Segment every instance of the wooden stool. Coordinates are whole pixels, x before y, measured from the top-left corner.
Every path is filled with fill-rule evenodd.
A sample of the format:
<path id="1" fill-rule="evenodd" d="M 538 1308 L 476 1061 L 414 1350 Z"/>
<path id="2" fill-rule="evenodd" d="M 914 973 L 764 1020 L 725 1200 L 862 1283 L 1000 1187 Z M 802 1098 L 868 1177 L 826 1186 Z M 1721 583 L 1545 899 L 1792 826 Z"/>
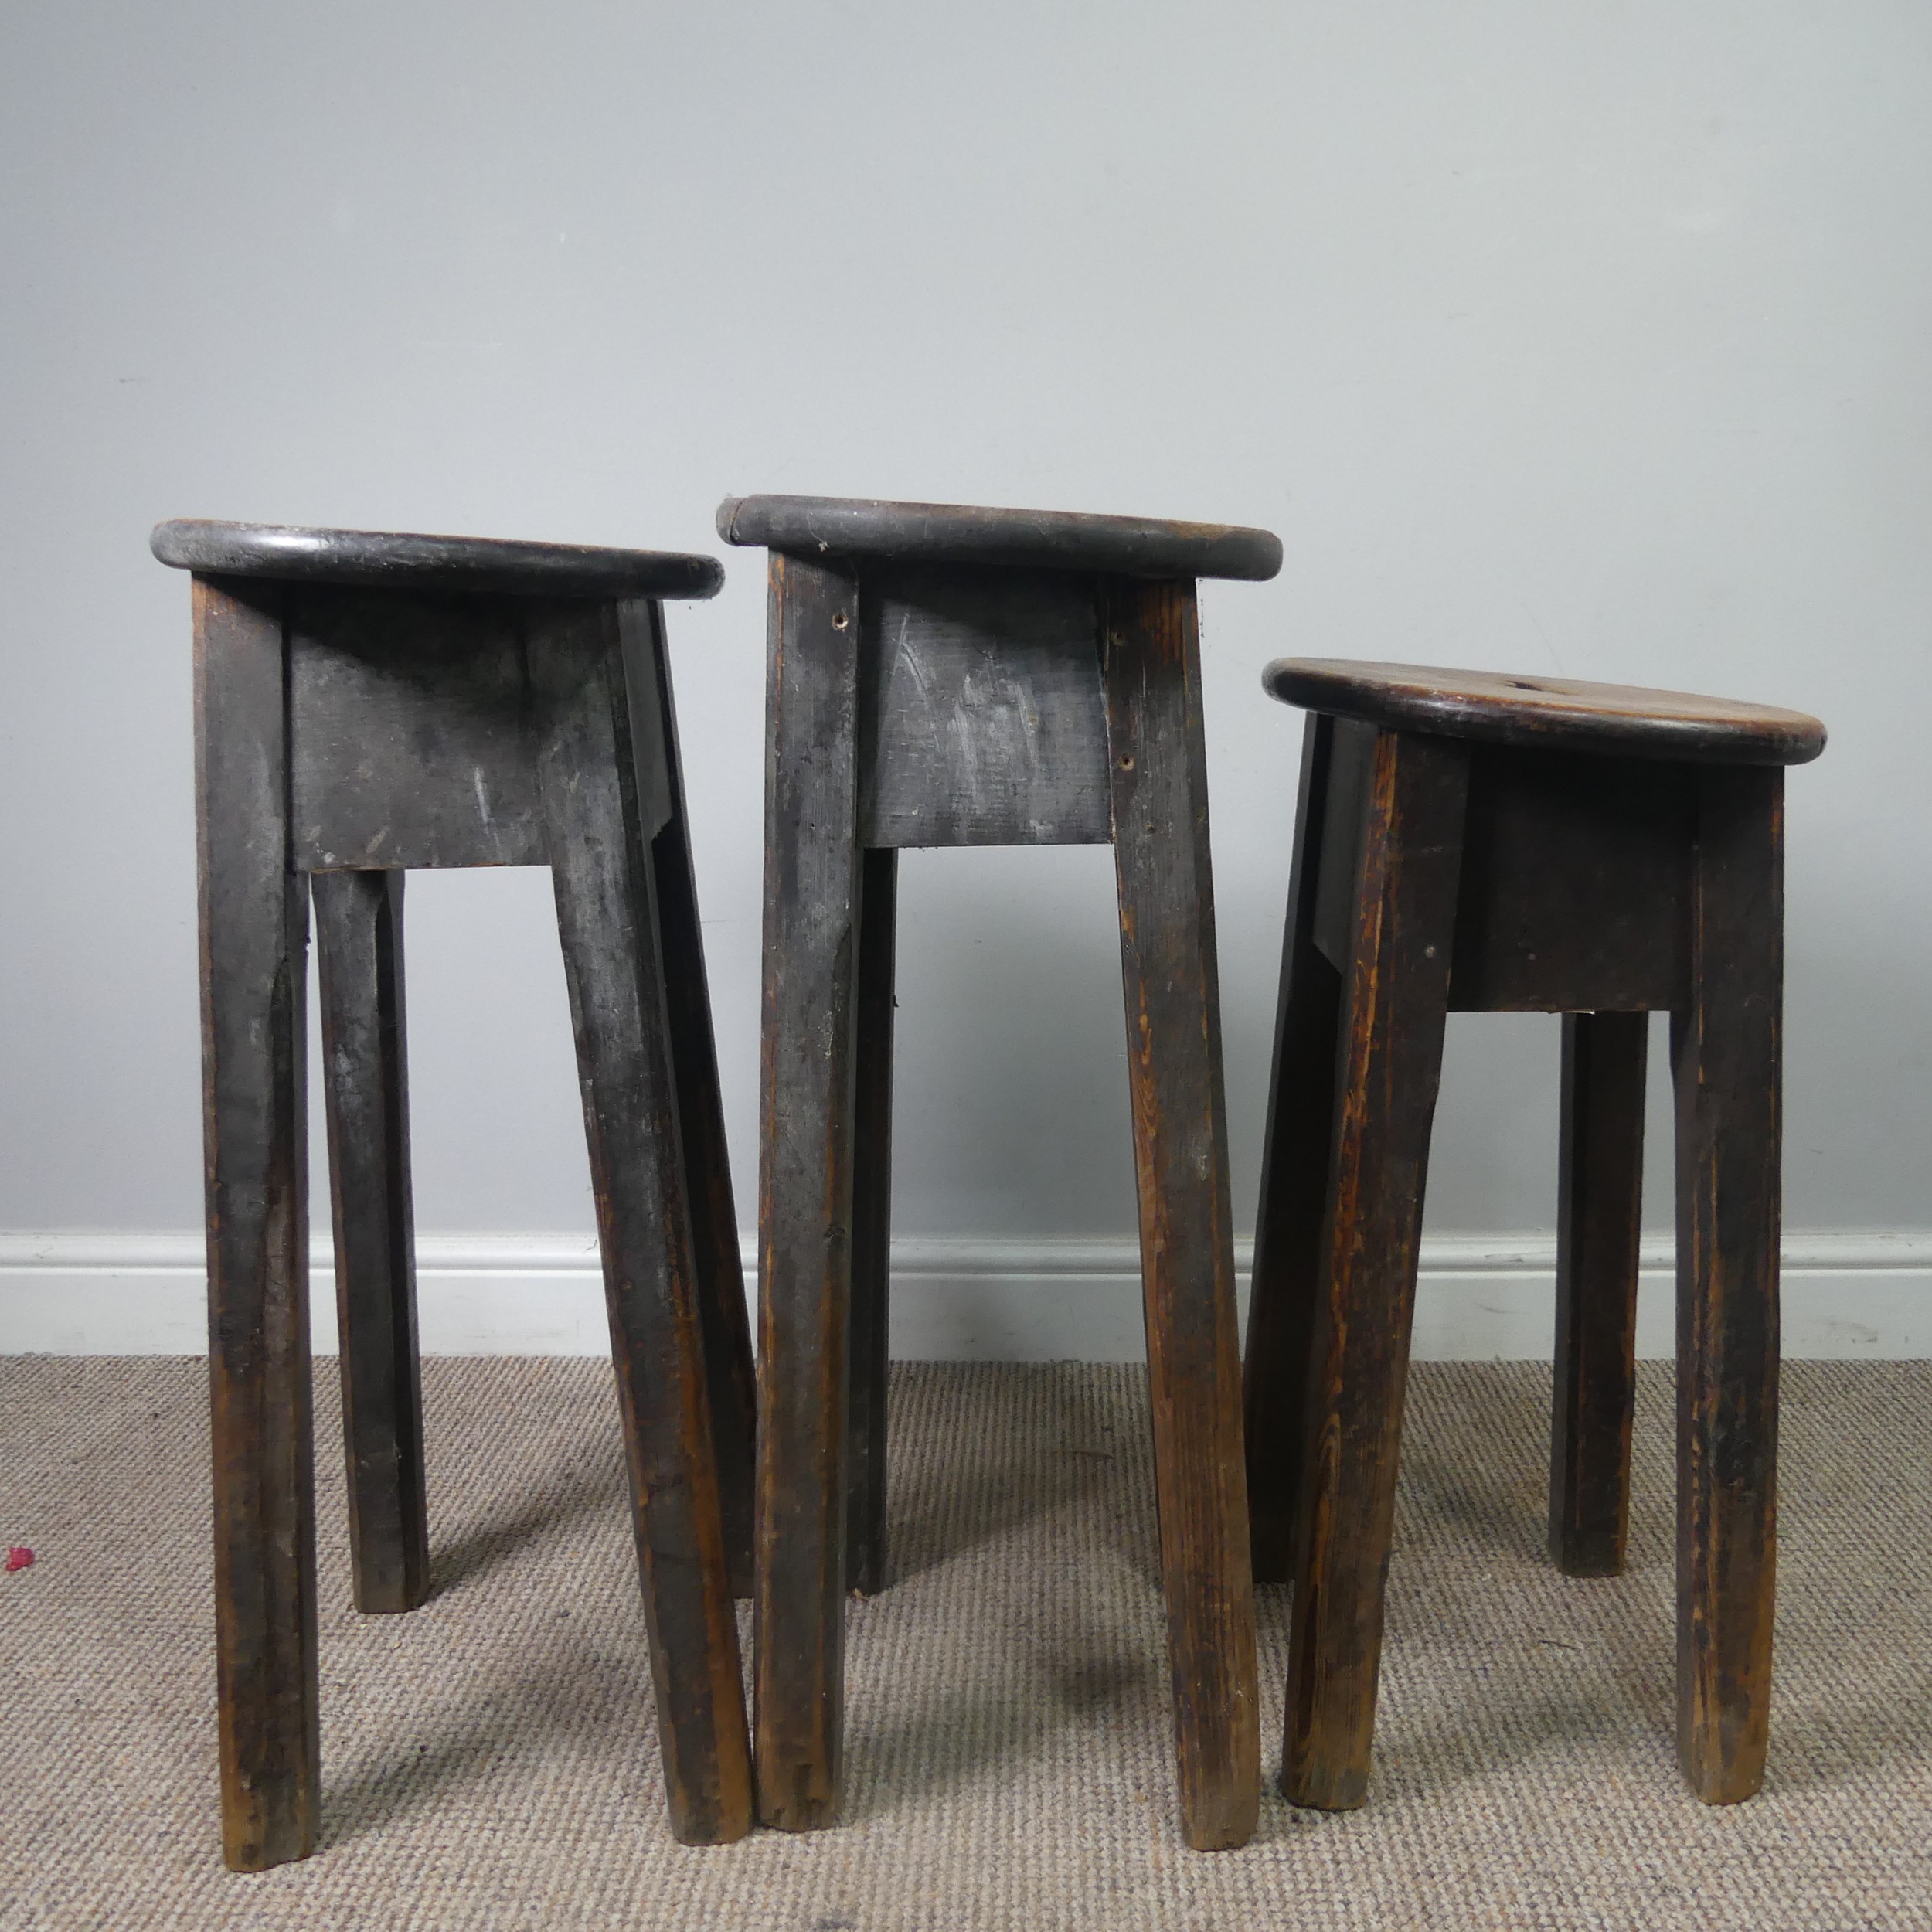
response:
<path id="1" fill-rule="evenodd" d="M 748 1573 L 753 1383 L 659 598 L 713 595 L 723 573 L 707 556 L 192 522 L 161 525 L 154 553 L 194 575 L 196 703 L 219 1726 L 225 1858 L 235 1869 L 257 1870 L 308 1854 L 318 1833 L 319 1782 L 307 1220 L 305 968 L 311 879 L 317 913 L 355 1603 L 367 1612 L 413 1609 L 429 1589 L 415 1308 L 402 986 L 402 872 L 410 867 L 550 864 L 573 1012 L 672 1823 L 687 1842 L 730 1840 L 750 1828 L 750 1767 L 728 1563 Z"/>
<path id="2" fill-rule="evenodd" d="M 1266 532 L 1104 517 L 799 498 L 753 497 L 720 508 L 725 540 L 770 546 L 767 811 L 760 1185 L 760 1354 L 754 1723 L 760 1819 L 791 1829 L 832 1823 L 841 1794 L 843 1594 L 883 1582 L 893 972 L 896 849 L 908 846 L 1113 843 L 1116 850 L 1148 1336 L 1182 1817 L 1188 1842 L 1202 1849 L 1242 1844 L 1253 1831 L 1259 1795 L 1255 1649 L 1240 1441 L 1240 1394 L 1194 579 L 1202 575 L 1266 580 L 1280 567 L 1280 544 Z"/>
<path id="3" fill-rule="evenodd" d="M 1774 1607 L 1779 1251 L 1783 767 L 1817 757 L 1825 732 L 1810 716 L 1670 692 L 1386 665 L 1284 660 L 1264 674 L 1271 695 L 1308 709 L 1247 1352 L 1247 1434 L 1257 1574 L 1294 1579 L 1283 1789 L 1295 1803 L 1329 1809 L 1359 1805 L 1368 1777 L 1426 1165 L 1448 1010 L 1564 1013 L 1551 1549 L 1570 1574 L 1612 1575 L 1623 1561 L 1633 1382 L 1647 1012 L 1670 1010 L 1677 1123 L 1679 1756 L 1686 1777 L 1706 1802 L 1736 1801 L 1759 1788 L 1766 1746 Z"/>

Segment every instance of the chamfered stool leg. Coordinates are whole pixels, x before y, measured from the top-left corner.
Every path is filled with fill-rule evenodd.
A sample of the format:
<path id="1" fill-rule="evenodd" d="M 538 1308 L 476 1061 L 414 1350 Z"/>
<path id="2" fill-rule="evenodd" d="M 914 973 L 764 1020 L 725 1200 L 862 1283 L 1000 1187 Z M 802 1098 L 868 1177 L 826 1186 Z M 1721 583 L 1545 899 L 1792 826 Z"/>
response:
<path id="1" fill-rule="evenodd" d="M 847 1586 L 864 1595 L 876 1594 L 886 1583 L 887 1378 L 889 1351 L 889 1274 L 894 981 L 897 852 L 874 848 L 863 853 L 855 1041 L 847 1499 Z"/>
<path id="2" fill-rule="evenodd" d="M 277 590 L 204 579 L 194 584 L 197 798 L 219 1734 L 224 1860 L 233 1869 L 253 1872 L 307 1855 L 319 1826 L 318 1693 L 308 1276 L 305 1067 L 307 883 L 289 869 L 283 628 Z"/>
<path id="3" fill-rule="evenodd" d="M 1235 1297 L 1195 590 L 1192 582 L 1111 580 L 1104 590 L 1107 730 L 1157 1481 L 1183 1835 L 1198 1850 L 1241 1845 L 1253 1835 L 1259 1803 L 1258 1681 L 1241 1429 L 1241 1364 Z"/>
<path id="4" fill-rule="evenodd" d="M 684 791 L 673 696 L 667 665 L 662 609 L 649 604 L 651 664 L 634 665 L 631 675 L 652 679 L 662 713 L 668 762 L 669 818 L 651 842 L 651 852 L 684 1167 L 689 1204 L 726 1542 L 734 1597 L 748 1597 L 753 1588 L 753 1544 L 757 1385 Z"/>
<path id="5" fill-rule="evenodd" d="M 1284 1582 L 1292 1575 L 1294 1531 L 1314 1320 L 1321 1277 L 1322 1230 L 1333 1150 L 1342 988 L 1339 974 L 1315 943 L 1316 889 L 1327 804 L 1334 720 L 1314 712 L 1307 717 L 1264 1144 L 1243 1371 L 1244 1426 L 1253 1563 L 1257 1582 Z"/>
<path id="6" fill-rule="evenodd" d="M 1382 731 L 1376 738 L 1351 927 L 1336 1148 L 1305 1423 L 1287 1701 L 1284 1792 L 1294 1803 L 1325 1809 L 1350 1808 L 1363 1802 L 1369 1765 L 1427 1155 L 1444 1036 L 1468 770 L 1467 750 L 1453 741 Z"/>
<path id="7" fill-rule="evenodd" d="M 760 1172 L 760 1359 L 786 1369 L 760 1376 L 754 1699 L 759 1817 L 764 1824 L 801 1831 L 835 1821 L 842 1782 L 846 1472 L 858 964 L 863 876 L 858 838 L 859 597 L 852 577 L 830 566 L 774 552 L 769 562 L 770 600 Z"/>
<path id="8" fill-rule="evenodd" d="M 577 1043 L 672 1828 L 683 1842 L 718 1843 L 741 1837 L 751 1825 L 751 1772 L 714 1449 L 692 1217 L 686 1196 L 654 890 L 630 775 L 636 770 L 614 606 L 583 604 L 532 621 L 528 642 L 530 680 L 540 711 L 537 765 Z"/>
<path id="9" fill-rule="evenodd" d="M 1610 1577 L 1621 1573 L 1624 1559 L 1634 1400 L 1648 1012 L 1566 1013 L 1563 1020 L 1555 1369 L 1553 1384 L 1549 1551 L 1560 1568 L 1573 1577 Z"/>
<path id="10" fill-rule="evenodd" d="M 1767 1740 L 1775 1594 L 1783 934 L 1781 767 L 1718 767 L 1699 773 L 1692 924 L 1692 1005 L 1672 1021 L 1677 1146 L 1679 1748 L 1684 1776 L 1706 1803 L 1736 1802 L 1760 1787 Z"/>
<path id="11" fill-rule="evenodd" d="M 428 1594 L 430 1577 L 409 1146 L 403 946 L 403 873 L 389 871 L 338 871 L 311 874 L 319 981 L 354 1604 L 363 1613 L 400 1613 L 417 1607 Z"/>

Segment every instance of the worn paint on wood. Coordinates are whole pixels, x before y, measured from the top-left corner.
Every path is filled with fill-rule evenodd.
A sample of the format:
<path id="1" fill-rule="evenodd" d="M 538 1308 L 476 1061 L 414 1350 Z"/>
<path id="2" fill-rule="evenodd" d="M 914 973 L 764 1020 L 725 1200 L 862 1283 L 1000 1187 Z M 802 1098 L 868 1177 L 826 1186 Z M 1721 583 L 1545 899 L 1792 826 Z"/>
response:
<path id="1" fill-rule="evenodd" d="M 290 689 L 295 862 L 304 870 L 539 864 L 548 859 L 529 737 L 529 692 L 519 610 L 513 603 L 318 587 L 294 592 Z"/>
<path id="2" fill-rule="evenodd" d="M 864 578 L 861 817 L 863 842 L 880 847 L 1104 843 L 1109 840 L 1106 726 L 1092 579 L 1067 573 L 932 567 L 866 570 Z"/>

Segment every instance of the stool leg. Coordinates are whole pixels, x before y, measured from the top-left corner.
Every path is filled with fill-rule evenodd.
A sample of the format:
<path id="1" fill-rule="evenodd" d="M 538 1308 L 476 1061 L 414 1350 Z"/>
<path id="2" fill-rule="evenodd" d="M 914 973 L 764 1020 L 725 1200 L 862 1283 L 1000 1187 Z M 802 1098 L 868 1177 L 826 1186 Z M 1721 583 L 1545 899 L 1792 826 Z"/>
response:
<path id="1" fill-rule="evenodd" d="M 283 628 L 277 604 L 236 583 L 195 580 L 196 766 L 219 1736 L 224 1859 L 232 1869 L 256 1871 L 308 1855 L 320 1825 L 318 1701 L 308 1275 L 304 1070 L 307 881 L 289 870 Z"/>
<path id="2" fill-rule="evenodd" d="M 403 1613 L 419 1606 L 429 1591 L 429 1564 L 409 1151 L 402 933 L 403 876 L 400 872 L 346 871 L 311 876 L 321 998 L 354 1603 L 362 1613 Z"/>
<path id="3" fill-rule="evenodd" d="M 733 1594 L 739 1597 L 751 1594 L 753 1566 L 753 1493 L 757 1386 L 693 866 L 691 855 L 672 695 L 664 647 L 661 606 L 652 604 L 654 664 L 669 767 L 670 818 L 652 840 L 651 854 L 684 1167 L 691 1215 L 713 1422 Z"/>
<path id="4" fill-rule="evenodd" d="M 1326 810 L 1334 720 L 1311 712 L 1307 720 L 1264 1143 L 1244 1369 L 1244 1422 L 1253 1560 L 1257 1581 L 1286 1581 L 1292 1572 L 1294 1526 L 1315 1305 L 1320 1283 L 1322 1227 L 1332 1158 L 1341 989 L 1340 975 L 1314 942 L 1316 892 Z"/>
<path id="5" fill-rule="evenodd" d="M 1369 1766 L 1430 1131 L 1440 1078 L 1468 781 L 1467 751 L 1451 741 L 1382 732 L 1376 743 L 1352 921 L 1333 1182 L 1314 1332 L 1288 1669 L 1284 1791 L 1293 1802 L 1328 1810 L 1362 1804 Z"/>
<path id="6" fill-rule="evenodd" d="M 855 1058 L 847 1503 L 847 1584 L 866 1596 L 879 1593 L 886 1582 L 887 1376 L 889 1353 L 889 1283 L 894 967 L 897 852 L 883 849 L 867 851 L 863 857 Z"/>
<path id="7" fill-rule="evenodd" d="M 1563 1572 L 1575 1577 L 1614 1577 L 1624 1568 L 1634 1396 L 1648 1014 L 1638 1012 L 1566 1014 L 1563 1016 L 1554 1376 L 1549 1549 Z"/>
<path id="8" fill-rule="evenodd" d="M 1258 1684 L 1241 1427 L 1240 1359 L 1235 1294 L 1195 596 L 1192 583 L 1114 582 L 1105 586 L 1108 734 L 1149 1369 L 1182 1829 L 1190 1846 L 1208 1850 L 1244 1845 L 1254 1829 L 1259 1802 Z"/>
<path id="9" fill-rule="evenodd" d="M 577 1050 L 671 1822 L 681 1842 L 717 1844 L 743 1836 L 751 1824 L 750 1767 L 712 1428 L 692 1220 L 687 1199 L 651 873 L 641 832 L 614 611 L 594 605 L 535 623 L 528 642 L 532 684 L 543 713 L 538 764 Z"/>
<path id="10" fill-rule="evenodd" d="M 760 1818 L 765 1824 L 800 1831 L 834 1822 L 841 1794 L 847 1444 L 858 967 L 862 884 L 857 827 L 858 586 L 825 565 L 771 555 L 760 1138 L 760 1395 L 754 1696 Z"/>
<path id="11" fill-rule="evenodd" d="M 1701 774 L 1692 926 L 1692 1005 L 1672 1019 L 1672 1056 L 1677 1114 L 1679 1743 L 1682 1771 L 1698 1796 L 1710 1804 L 1740 1801 L 1760 1788 L 1767 1747 L 1775 1597 L 1783 921 L 1781 769 L 1716 767 Z"/>

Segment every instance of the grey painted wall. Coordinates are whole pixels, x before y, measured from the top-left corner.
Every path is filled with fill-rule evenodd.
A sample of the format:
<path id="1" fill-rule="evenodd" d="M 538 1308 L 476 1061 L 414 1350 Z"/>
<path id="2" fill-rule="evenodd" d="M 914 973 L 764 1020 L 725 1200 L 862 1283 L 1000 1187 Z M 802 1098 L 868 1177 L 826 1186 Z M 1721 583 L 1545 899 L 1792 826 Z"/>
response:
<path id="1" fill-rule="evenodd" d="M 1029 504 L 1261 522 L 1286 539 L 1281 580 L 1205 591 L 1208 712 L 1236 1207 L 1250 1221 L 1299 721 L 1260 696 L 1260 665 L 1286 651 L 1405 658 L 1698 688 L 1815 709 L 1834 743 L 1791 787 L 1787 1223 L 1814 1229 L 1930 1224 L 1932 852 L 1925 835 L 1932 597 L 1932 12 L 1913 0 L 1847 4 L 1203 4 L 466 6 L 342 0 L 321 7 L 13 0 L 0 26 L 0 1228 L 189 1229 L 199 1216 L 186 585 L 145 555 L 150 523 L 186 513 L 709 549 L 717 498 L 757 488 Z M 898 1225 L 919 1232 L 1128 1233 L 1133 1220 L 1109 855 L 1080 851 L 912 855 L 904 866 Z M 410 884 L 418 1220 L 426 1230 L 570 1229 L 590 1219 L 561 978 L 543 874 L 424 876 Z M 742 1210 L 753 1201 L 762 721 L 760 563 L 734 552 L 721 598 L 673 611 L 674 650 Z M 1555 1022 L 1509 1017 L 1454 1026 L 1430 1213 L 1439 1232 L 1547 1226 L 1554 1163 Z"/>

